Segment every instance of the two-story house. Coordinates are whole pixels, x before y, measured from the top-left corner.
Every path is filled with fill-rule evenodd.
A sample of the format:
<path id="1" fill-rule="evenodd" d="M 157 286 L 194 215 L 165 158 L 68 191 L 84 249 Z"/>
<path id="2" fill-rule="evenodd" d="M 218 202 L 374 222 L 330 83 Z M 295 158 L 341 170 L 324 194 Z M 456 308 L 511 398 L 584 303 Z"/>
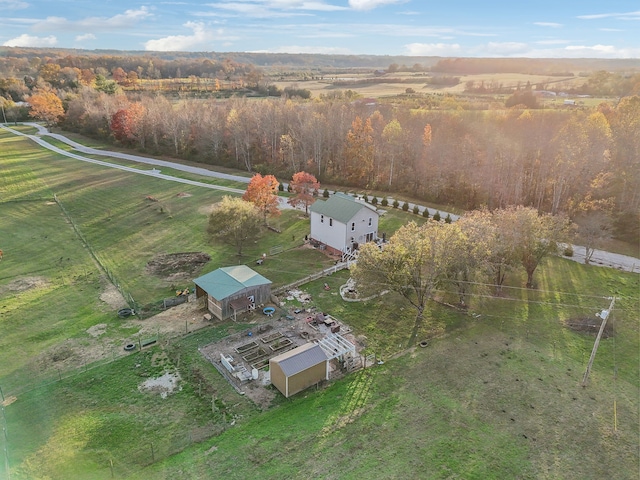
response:
<path id="1" fill-rule="evenodd" d="M 359 244 L 377 240 L 379 214 L 374 206 L 368 204 L 349 195 L 341 193 L 335 193 L 325 200 L 318 200 L 310 206 L 311 234 L 311 241 L 318 243 L 332 253 L 342 255 L 343 259 L 352 257 Z"/>

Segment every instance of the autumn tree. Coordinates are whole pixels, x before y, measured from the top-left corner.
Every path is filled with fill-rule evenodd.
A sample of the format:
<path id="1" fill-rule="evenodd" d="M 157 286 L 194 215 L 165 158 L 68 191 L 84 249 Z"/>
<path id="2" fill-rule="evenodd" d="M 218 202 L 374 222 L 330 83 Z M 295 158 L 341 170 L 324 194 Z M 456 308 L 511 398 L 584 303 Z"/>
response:
<path id="1" fill-rule="evenodd" d="M 58 96 L 53 91 L 46 89 L 40 89 L 26 99 L 30 106 L 30 115 L 39 120 L 46 122 L 47 127 L 57 123 L 64 115 L 64 111 L 62 102 Z"/>
<path id="2" fill-rule="evenodd" d="M 359 290 L 368 291 L 390 290 L 396 292 L 406 299 L 416 310 L 416 316 L 412 332 L 408 344 L 413 345 L 422 326 L 425 307 L 437 288 L 447 281 L 448 275 L 459 251 L 449 247 L 454 244 L 458 244 L 461 240 L 460 228 L 455 224 L 447 224 L 430 221 L 421 226 L 411 222 L 399 228 L 382 250 L 374 243 L 366 243 L 360 246 L 357 264 L 350 270 Z"/>
<path id="3" fill-rule="evenodd" d="M 396 119 L 392 119 L 383 129 L 382 136 L 385 142 L 385 149 L 388 154 L 389 164 L 388 186 L 391 187 L 393 180 L 395 162 L 399 152 L 402 147 L 402 135 L 403 133 L 401 124 Z"/>
<path id="4" fill-rule="evenodd" d="M 305 207 L 305 213 L 308 214 L 308 207 L 315 202 L 315 196 L 319 190 L 320 185 L 315 176 L 306 172 L 302 171 L 293 175 L 290 185 L 291 190 L 295 195 L 288 200 L 289 204 L 297 208 L 302 205 Z"/>
<path id="5" fill-rule="evenodd" d="M 140 103 L 131 103 L 127 108 L 120 109 L 111 117 L 110 128 L 113 135 L 117 140 L 123 143 L 131 143 L 140 140 L 142 136 L 142 131 L 143 121 L 146 111 L 145 107 Z"/>
<path id="6" fill-rule="evenodd" d="M 584 263 L 588 265 L 593 255 L 596 248 L 601 247 L 604 241 L 611 238 L 614 223 L 612 213 L 614 202 L 613 198 L 603 199 L 594 199 L 589 196 L 572 208 L 572 216 L 576 225 L 577 241 L 584 245 L 585 251 Z"/>
<path id="7" fill-rule="evenodd" d="M 267 175 L 255 174 L 250 181 L 246 190 L 242 198 L 246 201 L 253 203 L 261 214 L 265 225 L 267 225 L 267 216 L 280 216 L 278 193 L 279 181 L 272 175 Z"/>
<path id="8" fill-rule="evenodd" d="M 456 289 L 460 307 L 467 308 L 468 304 L 467 299 L 474 287 L 480 288 L 482 282 L 491 272 L 490 255 L 492 251 L 494 237 L 491 234 L 494 229 L 484 216 L 463 216 L 455 223 L 460 235 L 452 236 L 448 247 L 453 250 L 448 270 L 447 277 L 452 286 Z M 451 224 L 452 222 L 448 213 L 444 224 Z"/>
<path id="9" fill-rule="evenodd" d="M 347 168 L 344 174 L 349 181 L 362 185 L 367 185 L 371 182 L 371 178 L 373 173 L 374 149 L 372 134 L 373 130 L 370 117 L 363 122 L 361 116 L 356 116 L 352 123 L 351 128 L 347 134 L 345 148 L 345 159 L 347 163 Z"/>
<path id="10" fill-rule="evenodd" d="M 209 217 L 208 232 L 212 237 L 234 246 L 237 250 L 237 255 L 241 256 L 243 247 L 246 243 L 256 239 L 259 233 L 261 224 L 261 218 L 260 213 L 255 206 L 251 203 L 235 197 L 225 196 L 214 208 Z"/>
<path id="11" fill-rule="evenodd" d="M 507 273 L 518 267 L 519 260 L 515 246 L 514 233 L 510 225 L 511 217 L 505 214 L 506 210 L 496 210 L 492 212 L 483 209 L 469 212 L 460 218 L 459 222 L 463 231 L 473 230 L 487 246 L 487 254 L 484 260 L 484 266 L 488 275 L 492 280 L 496 293 L 501 292 Z"/>
<path id="12" fill-rule="evenodd" d="M 559 244 L 567 239 L 569 231 L 569 220 L 564 216 L 545 214 L 539 214 L 537 210 L 529 207 L 518 206 L 505 209 L 500 213 L 503 217 L 503 227 L 509 230 L 515 253 L 527 275 L 526 288 L 534 288 L 533 277 L 535 271 L 542 260 L 549 255 L 558 251 Z"/>

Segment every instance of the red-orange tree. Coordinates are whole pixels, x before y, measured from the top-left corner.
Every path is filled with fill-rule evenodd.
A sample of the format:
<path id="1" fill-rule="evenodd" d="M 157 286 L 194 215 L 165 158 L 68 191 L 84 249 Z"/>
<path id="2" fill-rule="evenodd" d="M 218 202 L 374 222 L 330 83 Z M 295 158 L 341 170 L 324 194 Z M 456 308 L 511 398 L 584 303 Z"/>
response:
<path id="1" fill-rule="evenodd" d="M 303 171 L 294 174 L 290 185 L 291 189 L 295 194 L 295 196 L 290 198 L 288 201 L 292 206 L 297 207 L 304 204 L 306 214 L 308 214 L 308 208 L 315 200 L 315 196 L 320 188 L 320 184 L 317 180 L 315 176 L 309 173 Z"/>
<path id="2" fill-rule="evenodd" d="M 260 212 L 263 217 L 264 224 L 267 225 L 267 216 L 277 216 L 281 213 L 278 207 L 279 203 L 278 196 L 278 191 L 279 183 L 274 175 L 267 175 L 255 174 L 252 178 L 242 198 L 246 201 L 253 203 Z"/>
<path id="3" fill-rule="evenodd" d="M 140 103 L 133 103 L 126 108 L 118 110 L 111 118 L 110 127 L 113 136 L 119 141 L 123 143 L 131 143 L 140 140 L 143 121 L 146 111 L 145 107 Z"/>
<path id="4" fill-rule="evenodd" d="M 30 115 L 35 118 L 46 122 L 47 126 L 54 124 L 64 115 L 64 110 L 60 99 L 52 90 L 38 90 L 26 99 L 30 106 Z"/>

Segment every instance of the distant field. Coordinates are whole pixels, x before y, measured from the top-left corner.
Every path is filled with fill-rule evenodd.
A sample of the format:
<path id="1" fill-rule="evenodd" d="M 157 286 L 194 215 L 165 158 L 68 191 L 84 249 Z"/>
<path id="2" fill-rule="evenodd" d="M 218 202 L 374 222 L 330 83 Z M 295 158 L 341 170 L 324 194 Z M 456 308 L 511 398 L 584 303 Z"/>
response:
<path id="1" fill-rule="evenodd" d="M 584 84 L 585 79 L 580 77 L 552 77 L 543 75 L 511 74 L 489 74 L 467 75 L 460 76 L 460 84 L 453 86 L 440 86 L 427 84 L 427 77 L 414 74 L 399 73 L 380 76 L 349 74 L 326 77 L 322 80 L 290 81 L 274 81 L 273 83 L 281 89 L 288 87 L 307 89 L 311 91 L 313 96 L 330 93 L 337 90 L 352 90 L 366 97 L 379 97 L 400 95 L 405 93 L 407 88 L 411 88 L 420 93 L 461 93 L 465 90 L 467 82 L 472 81 L 477 85 L 483 82 L 488 85 L 493 83 L 515 88 L 519 83 L 522 88 L 529 82 L 533 85 L 540 83 L 555 87 L 561 85 L 567 88 Z M 372 84 L 356 83 L 368 79 L 374 79 L 377 83 Z M 409 83 L 401 83 L 393 82 L 392 79 L 403 79 Z M 355 81 L 351 84 L 337 85 L 336 82 L 348 82 Z M 384 83 L 385 76 L 391 79 L 390 83 Z"/>

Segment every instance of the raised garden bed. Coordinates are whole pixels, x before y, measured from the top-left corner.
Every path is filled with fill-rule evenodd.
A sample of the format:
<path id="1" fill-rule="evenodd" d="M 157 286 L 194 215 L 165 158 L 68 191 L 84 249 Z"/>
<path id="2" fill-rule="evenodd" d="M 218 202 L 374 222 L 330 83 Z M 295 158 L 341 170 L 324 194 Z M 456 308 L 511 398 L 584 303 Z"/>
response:
<path id="1" fill-rule="evenodd" d="M 242 356 L 244 360 L 251 364 L 253 362 L 269 356 L 269 354 L 264 349 L 260 348 L 258 350 L 252 351 L 246 355 Z"/>
<path id="2" fill-rule="evenodd" d="M 237 353 L 242 354 L 258 348 L 259 345 L 254 341 L 251 342 L 246 344 L 244 344 L 234 349 Z"/>
<path id="3" fill-rule="evenodd" d="M 284 338 L 277 341 L 273 344 L 268 347 L 274 352 L 278 352 L 287 348 L 291 346 L 293 342 L 289 339 L 288 338 Z"/>
<path id="4" fill-rule="evenodd" d="M 283 334 L 280 332 L 275 332 L 262 338 L 262 342 L 266 343 L 270 343 L 278 339 L 283 337 Z"/>
<path id="5" fill-rule="evenodd" d="M 269 364 L 269 359 L 263 359 L 251 364 L 251 367 L 259 370 L 262 369 L 267 368 Z"/>

